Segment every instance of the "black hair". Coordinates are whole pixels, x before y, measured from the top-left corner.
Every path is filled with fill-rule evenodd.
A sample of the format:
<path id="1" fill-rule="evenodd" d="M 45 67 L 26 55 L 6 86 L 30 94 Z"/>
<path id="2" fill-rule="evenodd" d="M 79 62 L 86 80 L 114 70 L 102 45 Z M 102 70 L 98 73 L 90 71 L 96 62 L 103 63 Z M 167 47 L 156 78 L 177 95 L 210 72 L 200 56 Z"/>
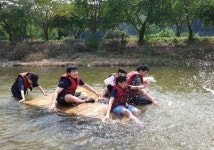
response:
<path id="1" fill-rule="evenodd" d="M 77 67 L 72 65 L 69 65 L 66 70 L 67 73 L 69 73 L 74 70 L 77 70 Z"/>
<path id="2" fill-rule="evenodd" d="M 118 70 L 118 74 L 119 72 L 122 73 L 127 74 L 127 71 L 123 68 L 119 68 Z"/>
<path id="3" fill-rule="evenodd" d="M 121 83 L 125 81 L 127 81 L 127 76 L 125 75 L 118 75 L 116 79 L 116 85 L 118 85 L 119 81 Z"/>
<path id="4" fill-rule="evenodd" d="M 137 67 L 136 71 L 140 72 L 139 71 L 141 70 L 144 71 L 148 71 L 149 73 L 149 67 L 145 64 L 141 64 Z"/>
<path id="5" fill-rule="evenodd" d="M 31 72 L 32 73 L 28 73 L 29 78 L 32 82 L 33 83 L 33 87 L 39 86 L 38 85 L 38 80 L 39 76 L 35 73 Z"/>

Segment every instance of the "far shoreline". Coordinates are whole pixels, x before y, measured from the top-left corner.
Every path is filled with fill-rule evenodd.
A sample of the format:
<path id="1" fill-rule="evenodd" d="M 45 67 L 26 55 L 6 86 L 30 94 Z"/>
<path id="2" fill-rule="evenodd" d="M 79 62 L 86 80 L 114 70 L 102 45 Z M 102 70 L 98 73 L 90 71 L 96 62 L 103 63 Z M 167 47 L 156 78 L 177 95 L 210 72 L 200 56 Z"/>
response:
<path id="1" fill-rule="evenodd" d="M 133 62 L 115 62 L 109 63 L 111 62 L 106 62 L 94 61 L 86 63 L 82 62 L 70 61 L 63 61 L 55 60 L 49 59 L 51 60 L 44 59 L 46 60 L 38 61 L 23 62 L 21 61 L 0 61 L 0 66 L 3 67 L 17 67 L 21 66 L 36 67 L 51 67 L 55 66 L 60 67 L 65 67 L 69 65 L 82 66 L 89 67 L 94 66 L 101 67 L 105 67 L 110 66 L 108 67 L 119 66 L 135 66 L 140 64 L 140 62 L 139 61 Z"/>

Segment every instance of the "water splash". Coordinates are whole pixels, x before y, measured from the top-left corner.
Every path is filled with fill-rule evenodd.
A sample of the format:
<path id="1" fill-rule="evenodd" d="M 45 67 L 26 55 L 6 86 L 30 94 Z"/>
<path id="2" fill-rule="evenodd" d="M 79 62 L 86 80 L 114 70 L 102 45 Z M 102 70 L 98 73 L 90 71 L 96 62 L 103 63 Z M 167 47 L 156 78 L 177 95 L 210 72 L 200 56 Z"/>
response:
<path id="1" fill-rule="evenodd" d="M 214 96 L 214 90 L 204 87 L 202 88 L 206 90 L 209 92 L 211 92 Z"/>
<path id="2" fill-rule="evenodd" d="M 155 76 L 147 76 L 149 77 L 144 77 L 143 79 L 148 82 L 157 82 L 155 78 L 153 77 Z"/>

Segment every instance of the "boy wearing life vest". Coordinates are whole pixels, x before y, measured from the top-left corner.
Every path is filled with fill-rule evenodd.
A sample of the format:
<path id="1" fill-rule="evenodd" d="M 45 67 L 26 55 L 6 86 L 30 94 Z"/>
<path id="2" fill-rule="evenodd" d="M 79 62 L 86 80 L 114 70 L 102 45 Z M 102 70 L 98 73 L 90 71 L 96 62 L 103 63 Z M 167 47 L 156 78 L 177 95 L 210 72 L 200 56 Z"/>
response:
<path id="1" fill-rule="evenodd" d="M 104 80 L 105 86 L 104 84 L 103 96 L 111 97 L 110 96 L 111 90 L 112 90 L 116 82 L 116 78 L 117 76 L 122 74 L 125 75 L 127 74 L 127 71 L 123 68 L 119 68 L 117 72 L 118 73 L 114 73 L 109 76 L 109 77 Z"/>
<path id="2" fill-rule="evenodd" d="M 87 99 L 87 94 L 83 92 L 76 92 L 76 90 L 78 86 L 79 85 L 83 86 L 86 89 L 92 92 L 98 96 L 100 96 L 100 94 L 96 92 L 93 88 L 88 85 L 79 77 L 77 67 L 73 66 L 68 66 L 65 74 L 61 76 L 58 86 L 55 91 L 52 98 L 52 103 L 50 107 L 49 108 L 50 110 L 54 110 L 56 107 L 56 103 L 60 104 L 61 105 L 66 105 L 75 104 L 73 105 L 84 103 L 94 103 L 95 101 L 93 98 Z"/>
<path id="3" fill-rule="evenodd" d="M 128 104 L 127 101 L 131 90 L 139 90 L 144 86 L 132 86 L 127 84 L 127 77 L 124 75 L 118 75 L 118 76 L 116 79 L 116 84 L 113 89 L 112 89 L 110 98 L 108 106 L 106 115 L 103 120 L 103 121 L 109 118 L 110 113 L 111 111 L 115 113 L 117 114 L 115 115 L 121 115 L 129 118 L 135 121 L 136 122 L 140 122 L 138 118 L 135 116 L 138 116 L 139 115 L 141 111 L 135 107 L 131 105 Z"/>
<path id="4" fill-rule="evenodd" d="M 144 78 L 147 74 L 149 72 L 149 68 L 148 66 L 144 64 L 140 64 L 137 68 L 136 71 L 132 71 L 127 74 L 128 80 L 128 84 L 137 86 L 142 85 L 144 89 L 145 88 L 148 86 L 149 86 L 149 82 L 145 80 L 144 79 Z M 157 106 L 159 106 L 159 103 L 143 89 L 140 90 L 142 91 L 132 91 L 130 95 L 130 98 L 128 102 L 130 104 L 137 105 L 141 105 L 152 104 L 152 103 Z"/>
<path id="5" fill-rule="evenodd" d="M 13 96 L 19 100 L 19 103 L 24 103 L 25 99 L 25 94 L 29 93 L 28 92 L 28 90 L 29 88 L 32 92 L 32 87 L 37 87 L 43 95 L 47 96 L 47 95 L 44 91 L 42 87 L 38 83 L 38 78 L 39 78 L 37 74 L 32 72 L 24 72 L 19 74 L 11 88 L 11 93 L 12 91 Z"/>

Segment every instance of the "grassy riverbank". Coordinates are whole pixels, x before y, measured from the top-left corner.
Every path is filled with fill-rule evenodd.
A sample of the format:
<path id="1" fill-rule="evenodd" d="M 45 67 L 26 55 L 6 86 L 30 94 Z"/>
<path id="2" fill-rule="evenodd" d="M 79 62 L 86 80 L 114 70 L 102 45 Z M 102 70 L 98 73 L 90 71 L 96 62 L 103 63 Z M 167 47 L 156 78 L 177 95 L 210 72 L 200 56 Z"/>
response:
<path id="1" fill-rule="evenodd" d="M 102 41 L 99 47 L 95 52 L 95 50 L 87 49 L 85 45 L 83 40 L 69 41 L 58 41 L 38 42 L 19 43 L 15 45 L 11 45 L 6 42 L 0 42 L 0 54 L 1 62 L 5 65 L 21 65 L 42 66 L 46 66 L 55 65 L 62 66 L 67 65 L 71 63 L 79 65 L 90 66 L 118 66 L 137 65 L 140 63 L 146 63 L 150 65 L 157 66 L 167 65 L 172 66 L 176 65 L 177 66 L 182 65 L 195 66 L 199 65 L 203 62 L 210 66 L 213 66 L 214 58 L 214 38 L 201 38 L 194 41 L 190 43 L 187 39 L 181 38 L 164 38 L 160 39 L 152 39 L 146 42 L 143 46 L 138 46 L 136 41 L 129 41 L 124 43 L 118 40 L 108 40 Z"/>

